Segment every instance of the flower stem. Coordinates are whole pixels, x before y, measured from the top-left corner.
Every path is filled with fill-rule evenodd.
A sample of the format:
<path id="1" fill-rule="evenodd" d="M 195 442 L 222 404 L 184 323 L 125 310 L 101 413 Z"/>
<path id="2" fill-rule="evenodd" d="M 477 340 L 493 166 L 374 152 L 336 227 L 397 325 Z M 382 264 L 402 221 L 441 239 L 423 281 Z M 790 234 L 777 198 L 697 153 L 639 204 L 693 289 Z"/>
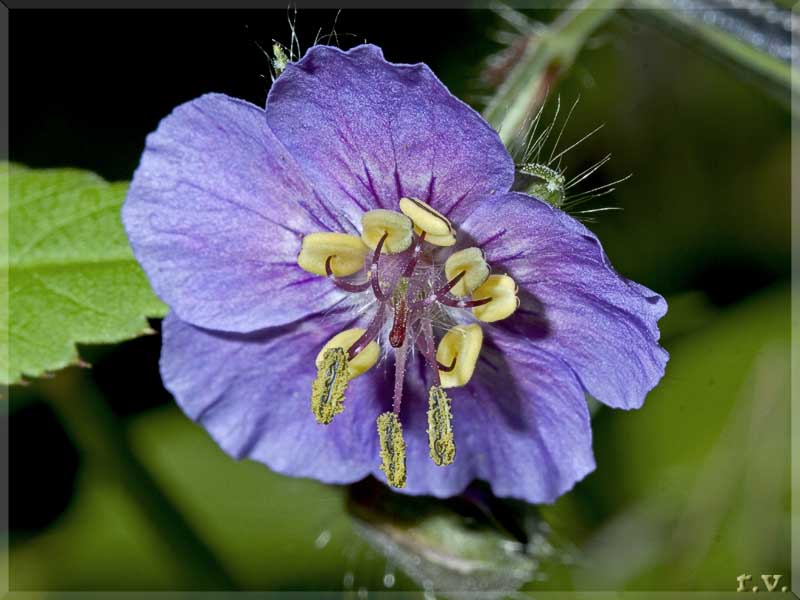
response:
<path id="1" fill-rule="evenodd" d="M 94 462 L 122 487 L 136 507 L 142 511 L 160 539 L 168 546 L 168 554 L 174 559 L 177 572 L 186 572 L 186 585 L 194 589 L 236 589 L 235 584 L 211 551 L 198 536 L 131 450 L 126 432 L 105 402 L 89 376 L 74 367 L 60 372 L 56 378 L 41 382 L 41 388 L 46 399 L 57 413 L 87 462 Z"/>
<path id="2" fill-rule="evenodd" d="M 516 147 L 523 135 L 528 120 L 545 99 L 547 93 L 561 74 L 569 68 L 588 37 L 618 8 L 623 0 L 578 0 L 565 9 L 550 26 L 538 28 L 532 27 L 526 35 L 531 36 L 523 52 L 484 110 L 483 116 L 499 133 L 502 140 L 510 150 Z"/>

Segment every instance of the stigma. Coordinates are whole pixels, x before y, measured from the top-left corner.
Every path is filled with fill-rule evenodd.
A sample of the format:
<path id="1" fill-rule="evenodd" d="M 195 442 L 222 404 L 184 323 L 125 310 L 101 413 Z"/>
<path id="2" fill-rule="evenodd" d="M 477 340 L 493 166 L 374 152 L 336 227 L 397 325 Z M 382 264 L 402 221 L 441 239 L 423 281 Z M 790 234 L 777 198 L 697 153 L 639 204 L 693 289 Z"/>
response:
<path id="1" fill-rule="evenodd" d="M 518 287 L 508 274 L 493 274 L 481 248 L 469 247 L 453 252 L 458 236 L 457 229 L 446 216 L 417 198 L 399 198 L 396 211 L 380 209 L 363 213 L 360 236 L 334 232 L 311 233 L 303 238 L 297 265 L 311 273 L 325 277 L 336 287 L 353 296 L 354 304 L 363 306 L 364 326 L 339 332 L 320 349 L 316 359 L 317 375 L 311 386 L 311 410 L 318 423 L 328 426 L 345 408 L 348 383 L 375 366 L 381 355 L 380 340 L 389 341 L 386 354 L 394 354 L 394 387 L 392 397 L 385 400 L 386 410 L 377 418 L 381 468 L 390 486 L 403 487 L 406 481 L 406 450 L 401 419 L 406 366 L 409 353 L 416 351 L 424 358 L 430 373 L 428 413 L 428 439 L 431 460 L 440 467 L 453 463 L 456 453 L 453 414 L 459 412 L 444 389 L 466 386 L 474 375 L 483 343 L 481 322 L 490 323 L 509 317 L 519 308 Z"/>

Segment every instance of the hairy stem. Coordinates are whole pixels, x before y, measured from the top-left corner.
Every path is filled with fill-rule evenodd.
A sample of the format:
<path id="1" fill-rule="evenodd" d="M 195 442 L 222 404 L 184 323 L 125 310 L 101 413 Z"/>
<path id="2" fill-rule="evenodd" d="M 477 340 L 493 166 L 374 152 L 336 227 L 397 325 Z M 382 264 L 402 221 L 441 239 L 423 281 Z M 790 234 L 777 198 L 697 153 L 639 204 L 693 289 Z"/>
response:
<path id="1" fill-rule="evenodd" d="M 544 100 L 548 91 L 561 74 L 568 69 L 588 38 L 621 4 L 623 0 L 580 0 L 570 5 L 550 26 L 530 30 L 531 38 L 523 53 L 493 96 L 483 112 L 483 116 L 499 133 L 506 146 L 513 149 L 519 144 L 528 120 Z"/>

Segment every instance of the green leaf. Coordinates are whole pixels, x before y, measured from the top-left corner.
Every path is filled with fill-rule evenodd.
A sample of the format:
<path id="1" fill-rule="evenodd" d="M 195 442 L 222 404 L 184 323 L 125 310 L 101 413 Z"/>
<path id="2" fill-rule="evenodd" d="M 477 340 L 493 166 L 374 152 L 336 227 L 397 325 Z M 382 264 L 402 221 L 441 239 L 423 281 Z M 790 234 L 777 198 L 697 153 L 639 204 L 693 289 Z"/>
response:
<path id="1" fill-rule="evenodd" d="M 132 254 L 120 220 L 120 211 L 127 189 L 126 183 L 109 183 L 93 173 L 71 169 L 36 170 L 13 164 L 0 163 L 0 285 L 8 292 L 0 306 L 0 383 L 16 383 L 24 376 L 34 377 L 79 362 L 76 343 L 115 343 L 148 332 L 147 316 L 164 316 L 166 308 L 155 296 Z"/>
<path id="2" fill-rule="evenodd" d="M 354 600 L 382 589 L 413 590 L 418 587 L 390 562 L 375 552 L 358 535 L 344 505 L 342 489 L 311 480 L 282 476 L 251 460 L 236 461 L 222 451 L 206 432 L 172 405 L 130 418 L 126 432 L 136 455 L 242 590 L 275 590 L 276 598 L 311 599 L 321 597 Z M 154 530 L 130 495 L 122 492 L 118 473 L 108 471 L 87 455 L 71 504 L 64 514 L 44 532 L 12 538 L 8 557 L 0 553 L 0 561 L 9 558 L 13 590 L 72 590 L 95 589 L 136 590 L 197 590 L 202 573 L 192 576 L 194 565 L 172 551 L 163 531 Z M 196 597 L 187 593 L 162 595 L 164 599 Z M 393 600 L 418 597 L 409 592 L 387 597 Z M 207 594 L 207 598 L 228 597 L 221 592 Z M 322 595 L 301 590 L 330 590 Z"/>
<path id="3" fill-rule="evenodd" d="M 582 565 L 576 573 L 577 585 L 606 589 L 722 589 L 729 584 L 731 565 L 748 565 L 742 572 L 788 574 L 790 565 L 790 332 L 790 288 L 782 286 L 759 293 L 710 317 L 705 327 L 674 339 L 668 346 L 671 356 L 664 379 L 649 395 L 642 409 L 628 413 L 605 412 L 593 424 L 598 471 L 583 484 L 595 509 L 608 514 L 582 545 Z M 559 518 L 569 522 L 569 507 Z"/>

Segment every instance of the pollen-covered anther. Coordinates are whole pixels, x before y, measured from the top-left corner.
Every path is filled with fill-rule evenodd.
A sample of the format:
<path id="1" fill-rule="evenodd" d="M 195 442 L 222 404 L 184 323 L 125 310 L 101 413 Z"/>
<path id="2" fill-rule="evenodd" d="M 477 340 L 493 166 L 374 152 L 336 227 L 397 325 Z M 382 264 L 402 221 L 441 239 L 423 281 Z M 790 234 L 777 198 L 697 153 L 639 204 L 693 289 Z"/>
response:
<path id="1" fill-rule="evenodd" d="M 436 360 L 441 365 L 453 365 L 453 369 L 447 370 L 438 369 L 441 380 L 441 387 L 448 388 L 466 385 L 472 377 L 482 347 L 483 335 L 481 327 L 475 324 L 457 326 L 449 330 L 439 343 L 436 354 Z"/>
<path id="2" fill-rule="evenodd" d="M 380 348 L 377 342 L 371 341 L 364 349 L 360 351 L 354 356 L 348 359 L 348 379 L 351 380 L 361 375 L 375 365 L 378 360 L 380 353 Z M 333 337 L 325 344 L 316 357 L 315 363 L 318 369 L 324 364 L 325 358 L 325 354 L 329 349 L 336 348 L 340 348 L 347 352 L 364 334 L 367 330 L 360 328 L 353 328 L 341 332 Z"/>
<path id="3" fill-rule="evenodd" d="M 381 251 L 390 254 L 399 253 L 409 248 L 413 240 L 413 228 L 411 220 L 406 216 L 398 212 L 381 209 L 375 209 L 362 214 L 362 233 L 361 238 L 368 247 L 374 250 L 383 236 L 387 235 Z"/>
<path id="4" fill-rule="evenodd" d="M 464 275 L 449 292 L 456 296 L 465 296 L 471 293 L 487 280 L 490 270 L 481 250 L 476 247 L 470 247 L 454 253 L 449 256 L 445 264 L 445 272 L 448 280 L 451 280 L 463 271 Z"/>
<path id="5" fill-rule="evenodd" d="M 455 231 L 450 221 L 443 215 L 424 202 L 413 198 L 400 198 L 399 205 L 401 212 L 411 219 L 417 233 L 426 232 L 425 240 L 432 244 L 442 246 L 452 246 L 455 242 Z"/>
<path id="6" fill-rule="evenodd" d="M 401 424 L 398 415 L 393 412 L 384 412 L 377 418 L 377 426 L 379 437 L 381 464 L 381 469 L 384 473 L 389 484 L 398 488 L 404 487 L 406 483 L 406 448 Z"/>
<path id="7" fill-rule="evenodd" d="M 312 398 L 311 407 L 317 422 L 327 425 L 333 420 L 334 416 L 343 411 L 344 396 L 349 379 L 349 369 L 347 353 L 342 347 L 333 347 L 324 351 L 321 362 L 318 366 L 317 376 L 312 385 Z"/>
<path id="8" fill-rule="evenodd" d="M 341 277 L 353 274 L 365 267 L 365 260 L 369 249 L 359 237 L 347 234 L 337 233 L 320 232 L 306 235 L 303 239 L 301 249 L 297 259 L 298 265 L 306 271 L 319 275 L 326 276 L 326 260 L 331 257 L 330 265 L 333 275 Z"/>
<path id="9" fill-rule="evenodd" d="M 518 288 L 516 283 L 509 275 L 490 275 L 483 284 L 472 293 L 472 300 L 479 300 L 491 298 L 490 302 L 472 308 L 473 314 L 476 318 L 484 322 L 492 322 L 504 319 L 512 315 L 519 306 Z"/>
<path id="10" fill-rule="evenodd" d="M 430 456 L 437 466 L 443 466 L 451 464 L 454 460 L 456 451 L 452 426 L 451 401 L 442 388 L 438 386 L 432 386 L 429 391 L 428 430 Z"/>

